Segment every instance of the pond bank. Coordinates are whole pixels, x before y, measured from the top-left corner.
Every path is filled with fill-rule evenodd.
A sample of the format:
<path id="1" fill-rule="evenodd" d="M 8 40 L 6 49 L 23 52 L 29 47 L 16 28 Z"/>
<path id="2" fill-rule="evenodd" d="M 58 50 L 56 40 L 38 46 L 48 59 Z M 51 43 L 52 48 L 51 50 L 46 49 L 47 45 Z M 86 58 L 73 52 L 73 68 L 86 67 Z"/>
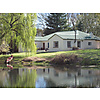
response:
<path id="1" fill-rule="evenodd" d="M 89 50 L 82 50 L 66 51 L 55 52 L 49 53 L 41 53 L 34 55 L 34 57 L 25 55 L 25 53 L 13 53 L 14 58 L 12 62 L 10 63 L 15 65 L 18 66 L 23 66 L 21 65 L 30 66 L 34 66 L 32 65 L 41 66 L 47 66 L 60 64 L 61 65 L 66 65 L 66 64 L 67 63 L 69 67 L 70 63 L 71 63 L 75 65 L 86 66 L 93 65 L 100 66 L 100 49 L 93 49 Z M 5 60 L 11 55 L 0 55 L 0 64 L 4 64 Z M 68 58 L 68 56 L 64 58 L 64 56 L 60 56 L 63 55 L 70 55 Z M 63 63 L 61 62 L 65 63 L 65 64 L 61 64 Z M 63 57 L 64 59 L 62 60 Z M 71 56 L 72 54 L 72 58 Z"/>
<path id="2" fill-rule="evenodd" d="M 66 53 L 62 54 L 55 55 L 55 57 L 48 58 L 47 56 L 47 58 L 33 57 L 27 57 L 25 58 L 21 61 L 23 65 L 28 65 L 28 64 L 32 65 L 43 66 L 52 66 L 50 65 L 55 66 L 64 66 L 69 67 L 70 66 L 76 68 L 74 67 L 85 66 L 91 66 L 89 65 L 96 66 L 100 66 L 100 64 L 97 63 L 95 59 L 95 61 L 89 58 L 81 57 L 79 55 L 73 54 L 64 54 Z"/>

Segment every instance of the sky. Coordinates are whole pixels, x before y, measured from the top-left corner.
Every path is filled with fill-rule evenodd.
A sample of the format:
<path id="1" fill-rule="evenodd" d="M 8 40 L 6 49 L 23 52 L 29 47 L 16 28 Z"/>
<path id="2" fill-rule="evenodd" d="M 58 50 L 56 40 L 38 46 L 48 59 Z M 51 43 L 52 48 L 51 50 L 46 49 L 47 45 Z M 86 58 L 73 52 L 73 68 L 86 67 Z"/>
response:
<path id="1" fill-rule="evenodd" d="M 69 13 L 78 13 L 82 12 L 85 13 L 83 12 L 88 13 L 88 12 L 91 13 L 96 13 L 94 12 L 99 13 L 100 11 L 99 0 L 47 0 L 49 1 L 45 0 L 4 0 L 0 1 L 0 12 L 2 13 L 6 13 L 8 12 L 13 13 L 17 12 L 17 13 L 21 12 L 21 13 L 25 12 L 23 13 L 51 13 L 49 12 L 56 13 L 62 13 L 60 12 L 64 13 L 66 12 Z"/>

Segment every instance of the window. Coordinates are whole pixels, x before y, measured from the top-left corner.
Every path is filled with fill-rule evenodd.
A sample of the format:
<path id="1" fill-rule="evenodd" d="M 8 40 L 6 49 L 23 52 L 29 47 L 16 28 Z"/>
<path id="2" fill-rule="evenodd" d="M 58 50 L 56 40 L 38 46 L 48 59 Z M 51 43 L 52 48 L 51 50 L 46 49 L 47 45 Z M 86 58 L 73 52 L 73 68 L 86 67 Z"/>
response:
<path id="1" fill-rule="evenodd" d="M 57 48 L 58 48 L 58 41 L 54 41 L 54 46 L 52 47 Z"/>
<path id="2" fill-rule="evenodd" d="M 87 72 L 90 74 L 92 74 L 92 72 L 90 71 Z"/>
<path id="3" fill-rule="evenodd" d="M 45 72 L 45 69 L 43 69 L 43 72 Z"/>
<path id="4" fill-rule="evenodd" d="M 49 47 L 49 42 L 48 44 L 48 49 Z"/>
<path id="5" fill-rule="evenodd" d="M 71 77 L 71 73 L 66 74 L 69 76 L 67 77 Z"/>
<path id="6" fill-rule="evenodd" d="M 67 47 L 70 48 L 71 48 L 71 41 L 67 41 Z"/>
<path id="7" fill-rule="evenodd" d="M 48 67 L 48 69 L 48 74 L 50 71 Z"/>
<path id="8" fill-rule="evenodd" d="M 81 75 L 81 71 L 78 71 L 78 76 L 80 76 Z"/>
<path id="9" fill-rule="evenodd" d="M 55 71 L 54 72 L 54 76 L 59 77 L 59 73 Z"/>
<path id="10" fill-rule="evenodd" d="M 88 45 L 91 46 L 92 44 L 92 42 L 88 42 Z"/>

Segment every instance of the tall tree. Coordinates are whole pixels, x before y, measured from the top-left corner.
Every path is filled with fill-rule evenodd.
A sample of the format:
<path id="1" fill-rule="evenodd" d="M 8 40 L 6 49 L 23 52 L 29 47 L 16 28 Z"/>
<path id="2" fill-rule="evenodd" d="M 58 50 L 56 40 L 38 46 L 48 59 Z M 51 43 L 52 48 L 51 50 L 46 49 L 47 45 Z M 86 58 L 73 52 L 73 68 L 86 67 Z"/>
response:
<path id="1" fill-rule="evenodd" d="M 70 22 L 69 22 L 73 31 L 75 32 L 75 36 L 74 43 L 76 43 L 76 29 L 77 31 L 76 23 L 78 19 L 77 18 L 78 14 L 76 13 L 68 13 L 69 18 L 68 16 Z"/>
<path id="2" fill-rule="evenodd" d="M 99 18 L 100 14 L 92 13 L 83 13 L 78 16 L 77 24 L 76 22 L 78 30 L 83 31 L 88 33 L 92 33 L 91 32 L 96 35 L 100 36 L 100 26 L 99 28 L 100 22 L 100 16 Z"/>
<path id="3" fill-rule="evenodd" d="M 74 43 L 76 43 L 76 15 L 72 13 L 71 16 L 71 20 L 73 27 L 74 32 L 75 30 L 75 38 Z"/>
<path id="4" fill-rule="evenodd" d="M 45 35 L 43 33 L 46 27 L 46 19 L 49 13 L 37 13 L 37 35 L 39 35 L 40 33 L 41 30 L 41 34 L 43 36 Z"/>
<path id="5" fill-rule="evenodd" d="M 9 44 L 13 44 L 12 46 L 14 47 L 14 43 L 16 43 L 17 48 L 19 45 L 20 43 L 24 49 L 25 47 L 25 50 L 29 51 L 34 52 L 36 51 L 36 49 L 35 45 L 34 40 L 36 33 L 35 23 L 36 21 L 36 15 L 35 13 L 31 14 L 33 13 L 22 14 L 24 13 L 1 13 L 0 16 L 0 37 L 1 41 L 2 39 L 6 41 Z"/>
<path id="6" fill-rule="evenodd" d="M 68 26 L 67 21 L 68 21 L 66 15 L 66 13 L 51 13 L 47 16 L 46 21 L 46 25 L 47 27 L 45 31 L 44 32 L 45 36 L 46 35 L 50 34 L 54 32 L 61 31 L 65 30 Z"/>
<path id="7" fill-rule="evenodd" d="M 45 22 L 47 17 L 49 13 L 37 13 L 37 29 L 45 29 L 46 27 L 46 23 Z"/>

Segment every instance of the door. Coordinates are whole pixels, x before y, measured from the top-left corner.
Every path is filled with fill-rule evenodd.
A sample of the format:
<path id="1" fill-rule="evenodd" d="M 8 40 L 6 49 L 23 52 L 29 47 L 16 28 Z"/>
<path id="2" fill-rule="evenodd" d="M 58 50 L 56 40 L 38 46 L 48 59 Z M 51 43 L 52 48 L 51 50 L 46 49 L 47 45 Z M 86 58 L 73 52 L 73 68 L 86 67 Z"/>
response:
<path id="1" fill-rule="evenodd" d="M 43 43 L 43 50 L 45 50 L 45 43 Z"/>
<path id="2" fill-rule="evenodd" d="M 77 47 L 81 48 L 81 41 L 77 41 Z"/>

